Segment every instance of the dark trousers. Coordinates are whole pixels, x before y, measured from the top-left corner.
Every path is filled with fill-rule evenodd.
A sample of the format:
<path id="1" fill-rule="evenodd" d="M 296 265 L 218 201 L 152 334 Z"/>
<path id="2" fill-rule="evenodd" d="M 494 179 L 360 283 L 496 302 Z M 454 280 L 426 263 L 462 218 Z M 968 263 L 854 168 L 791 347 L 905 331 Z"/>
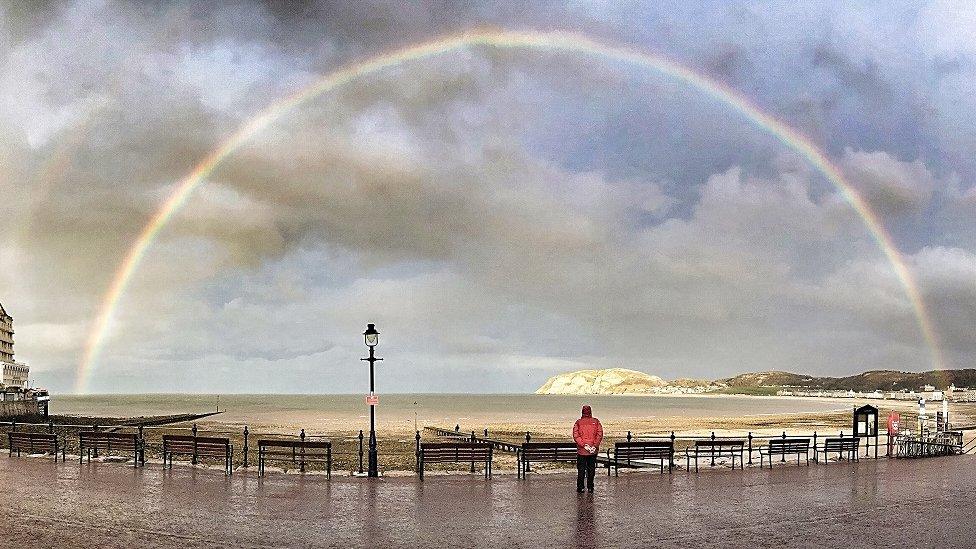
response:
<path id="1" fill-rule="evenodd" d="M 589 456 L 577 455 L 577 462 L 578 475 L 577 480 L 577 490 L 581 492 L 584 488 L 584 476 L 586 481 L 586 488 L 590 491 L 594 491 L 594 481 L 596 469 L 596 465 L 597 455 L 587 455 Z"/>

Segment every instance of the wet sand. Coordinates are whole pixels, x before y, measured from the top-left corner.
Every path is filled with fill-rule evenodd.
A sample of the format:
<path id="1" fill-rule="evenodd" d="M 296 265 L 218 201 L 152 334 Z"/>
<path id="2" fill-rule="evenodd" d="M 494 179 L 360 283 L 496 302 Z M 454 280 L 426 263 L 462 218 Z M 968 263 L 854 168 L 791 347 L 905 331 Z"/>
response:
<path id="1" fill-rule="evenodd" d="M 922 460 L 879 460 L 806 466 L 782 465 L 770 470 L 725 471 L 707 474 L 635 472 L 613 477 L 598 475 L 596 495 L 576 495 L 572 475 L 535 475 L 522 482 L 509 475 L 486 481 L 477 475 L 431 477 L 422 483 L 414 477 L 373 480 L 271 474 L 260 480 L 253 471 L 240 471 L 227 478 L 220 472 L 187 467 L 134 469 L 120 464 L 53 464 L 50 460 L 0 457 L 0 523 L 7 545 L 30 547 L 180 547 L 405 547 L 428 546 L 487 547 L 672 547 L 719 545 L 727 547 L 848 547 L 862 543 L 894 547 L 971 546 L 976 532 L 969 503 L 976 497 L 976 484 L 969 481 L 976 456 L 960 456 Z"/>

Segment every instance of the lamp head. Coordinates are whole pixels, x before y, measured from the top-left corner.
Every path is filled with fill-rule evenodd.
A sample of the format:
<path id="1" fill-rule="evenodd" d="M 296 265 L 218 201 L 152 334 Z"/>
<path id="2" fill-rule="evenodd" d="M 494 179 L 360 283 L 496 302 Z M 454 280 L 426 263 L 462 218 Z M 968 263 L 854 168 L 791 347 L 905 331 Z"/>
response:
<path id="1" fill-rule="evenodd" d="M 379 332 L 375 328 L 375 324 L 369 323 L 364 333 L 364 337 L 365 343 L 368 347 L 375 347 L 378 343 L 378 338 Z"/>

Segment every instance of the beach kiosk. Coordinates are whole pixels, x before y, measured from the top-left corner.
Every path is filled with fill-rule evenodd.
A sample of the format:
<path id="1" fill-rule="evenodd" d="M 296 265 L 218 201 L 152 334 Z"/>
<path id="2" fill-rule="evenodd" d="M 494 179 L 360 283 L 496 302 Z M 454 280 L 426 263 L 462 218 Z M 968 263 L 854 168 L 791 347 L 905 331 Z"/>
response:
<path id="1" fill-rule="evenodd" d="M 853 433 L 855 437 L 865 438 L 868 445 L 870 445 L 870 439 L 872 436 L 875 440 L 874 444 L 875 456 L 877 460 L 879 434 L 878 429 L 878 421 L 879 411 L 877 407 L 868 404 L 855 408 L 853 414 Z M 869 454 L 871 448 L 866 448 Z"/>

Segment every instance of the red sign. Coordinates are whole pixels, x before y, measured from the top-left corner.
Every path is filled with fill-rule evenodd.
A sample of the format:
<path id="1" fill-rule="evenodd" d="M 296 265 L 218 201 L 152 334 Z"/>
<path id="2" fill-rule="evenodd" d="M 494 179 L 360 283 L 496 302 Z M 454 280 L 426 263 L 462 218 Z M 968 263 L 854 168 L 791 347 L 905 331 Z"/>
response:
<path id="1" fill-rule="evenodd" d="M 366 404 L 369 405 L 378 405 L 379 401 L 379 399 L 378 395 L 372 394 L 366 396 Z"/>
<path id="2" fill-rule="evenodd" d="M 898 435 L 900 426 L 900 413 L 893 411 L 889 413 L 887 421 L 888 430 L 888 434 L 892 436 Z"/>

